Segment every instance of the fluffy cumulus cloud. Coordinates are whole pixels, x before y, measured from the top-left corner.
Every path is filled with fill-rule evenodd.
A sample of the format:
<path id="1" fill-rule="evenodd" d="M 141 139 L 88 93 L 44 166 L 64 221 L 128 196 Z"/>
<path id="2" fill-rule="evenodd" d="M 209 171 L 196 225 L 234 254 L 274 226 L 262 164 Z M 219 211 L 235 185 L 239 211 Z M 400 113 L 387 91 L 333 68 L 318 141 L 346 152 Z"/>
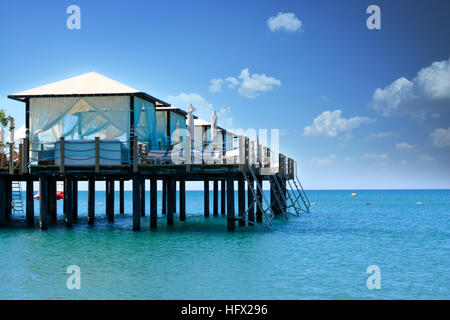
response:
<path id="1" fill-rule="evenodd" d="M 314 165 L 330 165 L 336 161 L 337 156 L 333 154 L 329 154 L 328 156 L 323 158 L 317 157 L 313 157 L 310 162 Z"/>
<path id="2" fill-rule="evenodd" d="M 334 138 L 339 134 L 343 132 L 347 132 L 357 128 L 365 124 L 372 122 L 371 118 L 365 117 L 354 117 L 347 119 L 342 117 L 342 110 L 339 109 L 334 111 L 326 111 L 313 120 L 312 125 L 304 128 L 304 134 L 308 136 L 325 136 Z"/>
<path id="3" fill-rule="evenodd" d="M 404 113 L 419 114 L 430 114 L 434 118 L 438 115 L 437 111 L 448 109 L 450 102 L 450 59 L 449 60 L 433 62 L 431 65 L 420 70 L 415 77 L 411 80 L 401 77 L 385 87 L 376 89 L 370 104 L 374 109 L 379 111 L 385 116 Z"/>
<path id="4" fill-rule="evenodd" d="M 402 150 L 406 150 L 413 149 L 414 147 L 414 146 L 406 142 L 400 142 L 395 145 L 396 148 Z"/>
<path id="5" fill-rule="evenodd" d="M 182 93 L 178 95 L 169 95 L 167 99 L 171 104 L 182 109 L 187 110 L 187 106 L 191 104 L 196 108 L 195 115 L 207 121 L 211 121 L 211 115 L 215 109 L 213 104 L 209 103 L 205 98 L 200 95 L 196 93 Z M 230 106 L 225 108 L 220 108 L 216 110 L 218 117 L 218 123 L 219 125 L 227 128 L 232 126 L 232 121 L 231 110 Z"/>
<path id="6" fill-rule="evenodd" d="M 301 31 L 302 23 L 302 21 L 297 18 L 294 13 L 284 13 L 280 12 L 275 16 L 271 17 L 267 20 L 267 24 L 269 28 L 272 32 L 279 31 L 286 31 L 290 32 Z"/>
<path id="7" fill-rule="evenodd" d="M 264 74 L 251 74 L 248 68 L 242 70 L 238 78 L 231 76 L 224 79 L 219 78 L 211 80 L 209 88 L 210 92 L 222 92 L 225 84 L 227 88 L 232 90 L 238 88 L 238 92 L 243 96 L 249 98 L 254 98 L 263 93 L 274 90 L 274 88 L 281 85 L 281 81 L 273 77 L 268 76 Z"/>
<path id="8" fill-rule="evenodd" d="M 440 148 L 446 147 L 450 147 L 450 126 L 448 129 L 440 128 L 436 129 L 432 132 L 430 134 L 433 146 Z"/>
<path id="9" fill-rule="evenodd" d="M 369 141 L 371 141 L 379 139 L 395 138 L 398 137 L 398 133 L 392 132 L 376 132 L 378 133 L 373 133 L 366 137 L 364 140 Z"/>

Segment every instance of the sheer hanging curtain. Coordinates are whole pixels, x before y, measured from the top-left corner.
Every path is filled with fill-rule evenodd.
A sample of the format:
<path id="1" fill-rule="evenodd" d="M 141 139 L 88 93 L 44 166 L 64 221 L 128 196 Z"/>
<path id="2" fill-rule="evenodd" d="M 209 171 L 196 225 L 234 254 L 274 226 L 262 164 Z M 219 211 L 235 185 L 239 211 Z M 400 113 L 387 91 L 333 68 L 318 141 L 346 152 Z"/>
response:
<path id="1" fill-rule="evenodd" d="M 156 138 L 157 140 L 156 145 L 158 145 L 158 142 L 161 142 L 162 148 L 166 149 L 168 144 L 167 135 L 167 111 L 159 111 L 157 112 L 156 113 Z M 157 148 L 155 145 L 155 149 Z"/>
<path id="2" fill-rule="evenodd" d="M 135 129 L 135 133 L 139 140 L 148 143 L 151 149 L 156 149 L 157 142 L 156 123 L 156 112 L 154 104 L 140 98 L 135 97 L 134 101 L 135 105 L 134 107 Z"/>

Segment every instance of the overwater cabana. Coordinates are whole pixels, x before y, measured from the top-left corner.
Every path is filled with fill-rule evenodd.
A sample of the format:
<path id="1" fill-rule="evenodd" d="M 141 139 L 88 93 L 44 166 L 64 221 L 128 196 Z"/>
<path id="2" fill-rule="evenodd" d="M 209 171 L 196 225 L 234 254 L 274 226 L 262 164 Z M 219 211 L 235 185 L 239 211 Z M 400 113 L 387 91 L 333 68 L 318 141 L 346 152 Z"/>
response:
<path id="1" fill-rule="evenodd" d="M 260 225 L 270 229 L 273 217 L 278 214 L 287 217 L 289 208 L 294 208 L 296 216 L 300 214 L 299 198 L 308 211 L 310 207 L 304 200 L 295 171 L 295 162 L 281 155 L 270 155 L 270 149 L 217 125 L 217 117 L 214 113 L 211 123 L 193 116 L 195 109 L 191 104 L 186 112 L 150 95 L 91 71 L 86 74 L 14 94 L 7 97 L 25 103 L 25 136 L 16 147 L 12 138 L 7 147 L 9 152 L 3 154 L 0 169 L 0 227 L 8 220 L 15 200 L 22 197 L 18 189 L 15 198 L 13 186 L 19 186 L 18 181 L 26 181 L 26 218 L 29 225 L 34 225 L 33 182 L 39 181 L 40 200 L 39 225 L 42 230 L 47 229 L 47 215 L 53 225 L 57 222 L 56 197 L 56 181 L 64 181 L 64 213 L 66 226 L 71 227 L 78 215 L 77 198 L 79 181 L 87 181 L 89 194 L 87 221 L 93 225 L 95 214 L 95 181 L 106 181 L 106 214 L 109 222 L 114 222 L 114 186 L 116 181 L 120 181 L 120 214 L 124 213 L 124 181 L 133 180 L 133 230 L 141 230 L 141 216 L 145 216 L 145 181 L 150 179 L 150 229 L 157 228 L 157 180 L 163 181 L 163 213 L 167 215 L 167 224 L 172 226 L 176 207 L 176 184 L 179 184 L 179 211 L 180 221 L 186 221 L 185 182 L 190 181 L 204 181 L 204 191 L 205 217 L 209 215 L 209 183 L 213 182 L 214 215 L 218 215 L 218 186 L 221 181 L 221 212 L 227 215 L 227 229 L 233 231 L 238 220 L 240 225 Z M 263 193 L 263 180 L 270 182 L 271 190 L 270 203 Z M 235 214 L 234 184 L 238 181 L 238 218 Z M 245 193 L 246 181 L 248 193 L 246 198 Z M 289 198 L 292 205 L 287 205 Z M 292 188 L 290 180 L 296 187 Z"/>

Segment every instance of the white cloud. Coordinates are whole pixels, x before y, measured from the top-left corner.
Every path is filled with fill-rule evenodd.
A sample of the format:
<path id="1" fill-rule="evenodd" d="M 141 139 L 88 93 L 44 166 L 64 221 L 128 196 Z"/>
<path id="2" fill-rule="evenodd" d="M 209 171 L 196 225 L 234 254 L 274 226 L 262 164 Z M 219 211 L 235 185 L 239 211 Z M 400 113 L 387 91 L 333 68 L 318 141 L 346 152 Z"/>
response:
<path id="1" fill-rule="evenodd" d="M 238 87 L 238 92 L 243 96 L 250 98 L 254 98 L 264 92 L 272 91 L 276 87 L 281 85 L 281 81 L 273 77 L 270 77 L 264 74 L 250 74 L 249 69 L 247 68 L 242 70 L 238 78 L 232 77 L 233 76 L 228 77 L 224 80 L 219 78 L 211 80 L 211 83 L 208 89 L 212 92 L 221 92 L 224 84 L 230 89 L 234 89 Z"/>
<path id="2" fill-rule="evenodd" d="M 433 157 L 422 153 L 418 155 L 417 159 L 419 163 L 424 164 L 428 163 L 432 163 L 436 162 L 436 159 Z"/>
<path id="3" fill-rule="evenodd" d="M 167 97 L 167 101 L 173 105 L 186 110 L 188 105 L 191 104 L 196 108 L 195 115 L 207 121 L 211 121 L 211 116 L 214 110 L 214 106 L 210 103 L 204 98 L 200 95 L 196 93 L 182 93 L 176 96 L 170 95 Z M 232 127 L 231 107 L 226 108 L 221 108 L 217 111 L 218 119 L 218 125 L 226 127 Z"/>
<path id="4" fill-rule="evenodd" d="M 222 85 L 224 81 L 221 79 L 212 79 L 209 88 L 210 92 L 216 93 L 214 92 L 222 92 Z"/>
<path id="5" fill-rule="evenodd" d="M 313 120 L 312 125 L 304 128 L 304 134 L 308 136 L 320 135 L 330 137 L 336 137 L 340 133 L 347 132 L 359 127 L 364 124 L 372 122 L 371 118 L 363 117 L 355 117 L 347 119 L 341 117 L 342 111 L 339 109 L 332 112 L 330 111 L 326 111 Z"/>
<path id="6" fill-rule="evenodd" d="M 310 160 L 311 164 L 316 165 L 331 165 L 336 160 L 337 156 L 333 154 L 329 154 L 328 156 L 324 158 L 314 157 Z"/>
<path id="7" fill-rule="evenodd" d="M 401 149 L 406 150 L 415 148 L 413 147 L 415 146 L 408 144 L 410 143 L 405 142 L 402 142 L 398 143 L 394 146 L 398 149 Z"/>
<path id="8" fill-rule="evenodd" d="M 301 32 L 302 22 L 295 15 L 294 13 L 285 13 L 279 12 L 276 16 L 272 17 L 271 17 L 267 20 L 267 24 L 269 28 L 272 32 L 284 30 L 284 31 L 293 32 L 300 30 Z"/>
<path id="9" fill-rule="evenodd" d="M 449 147 L 450 145 L 450 126 L 448 129 L 440 128 L 436 129 L 432 132 L 430 134 L 433 146 L 441 148 L 444 147 Z"/>
<path id="10" fill-rule="evenodd" d="M 429 66 L 421 69 L 411 81 L 403 77 L 399 78 L 383 89 L 379 88 L 375 90 L 372 100 L 370 104 L 372 108 L 382 113 L 383 116 L 388 116 L 394 114 L 408 113 L 422 116 L 424 118 L 427 113 L 431 113 L 433 118 L 438 117 L 437 111 L 447 109 L 450 102 L 450 57 L 447 61 L 434 62 Z"/>
<path id="11" fill-rule="evenodd" d="M 386 153 L 380 154 L 378 154 L 373 152 L 371 153 L 365 153 L 362 157 L 363 159 L 368 160 L 385 161 L 389 159 L 389 157 Z"/>
<path id="12" fill-rule="evenodd" d="M 264 74 L 256 74 L 250 75 L 248 67 L 247 69 L 243 69 L 239 77 L 241 84 L 239 90 L 238 90 L 240 94 L 249 98 L 253 98 L 257 96 L 263 92 L 272 91 L 275 86 L 281 86 L 281 81 L 272 77 L 269 77 Z"/>

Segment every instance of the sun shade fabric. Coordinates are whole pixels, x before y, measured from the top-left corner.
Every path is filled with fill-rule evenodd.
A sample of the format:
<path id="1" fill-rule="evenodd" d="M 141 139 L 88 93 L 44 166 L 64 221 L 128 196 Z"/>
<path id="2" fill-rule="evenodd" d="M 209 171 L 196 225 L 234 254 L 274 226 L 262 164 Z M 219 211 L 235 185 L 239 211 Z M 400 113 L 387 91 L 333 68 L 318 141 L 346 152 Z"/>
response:
<path id="1" fill-rule="evenodd" d="M 88 139 L 97 136 L 103 139 L 111 139 L 123 136 L 126 137 L 129 133 L 129 114 L 130 96 L 87 96 L 85 97 L 68 97 L 34 98 L 30 98 L 30 133 L 32 141 L 55 141 L 62 137 L 76 137 L 80 139 Z M 154 110 L 154 106 L 150 102 L 143 112 L 151 118 L 151 110 Z M 135 120 L 139 123 L 142 112 L 138 112 L 137 118 L 135 115 Z M 145 130 L 150 133 L 155 130 L 151 128 Z M 149 134 L 143 133 L 142 138 L 148 137 Z"/>
<path id="2" fill-rule="evenodd" d="M 157 142 L 156 121 L 156 113 L 154 104 L 140 98 L 136 97 L 134 99 L 134 112 L 135 134 L 138 137 L 139 141 L 147 143 L 152 149 L 156 148 Z"/>

